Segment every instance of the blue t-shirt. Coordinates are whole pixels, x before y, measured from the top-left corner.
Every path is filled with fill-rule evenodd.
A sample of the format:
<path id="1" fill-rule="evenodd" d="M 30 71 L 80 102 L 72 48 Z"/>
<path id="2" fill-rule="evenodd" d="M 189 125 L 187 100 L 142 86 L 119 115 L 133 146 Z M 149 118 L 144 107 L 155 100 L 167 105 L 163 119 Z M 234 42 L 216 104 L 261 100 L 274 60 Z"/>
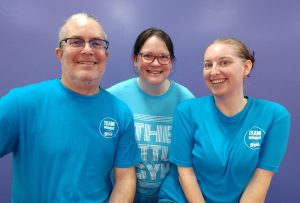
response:
<path id="1" fill-rule="evenodd" d="M 132 114 L 127 105 L 103 89 L 97 94 L 90 96 L 85 96 L 74 92 L 67 88 L 57 79 L 15 89 L 0 99 L 0 157 L 13 151 L 13 171 L 12 202 L 49 203 L 57 202 L 61 203 L 78 202 L 105 202 L 109 199 L 112 188 L 110 177 L 111 170 L 115 167 L 122 168 L 131 167 L 139 163 L 138 149 L 134 136 L 134 124 Z"/>
<path id="2" fill-rule="evenodd" d="M 239 202 L 242 193 L 251 179 L 256 168 L 260 168 L 270 171 L 277 172 L 287 146 L 290 127 L 290 115 L 286 109 L 282 106 L 273 102 L 248 97 L 248 102 L 244 109 L 236 115 L 229 117 L 225 115 L 216 107 L 213 97 L 203 97 L 196 99 L 190 100 L 179 105 L 174 117 L 172 137 L 172 142 L 170 152 L 170 161 L 176 165 L 186 167 L 193 167 L 200 188 L 207 203 L 234 203 Z M 186 202 L 185 198 L 178 182 L 178 174 L 175 166 L 166 178 L 161 187 L 160 194 L 160 201 L 180 202 Z"/>
<path id="3" fill-rule="evenodd" d="M 157 202 L 159 188 L 163 179 L 170 169 L 170 164 L 168 158 L 169 145 L 171 141 L 171 131 L 173 116 L 176 106 L 182 101 L 190 98 L 194 98 L 193 94 L 186 88 L 172 81 L 168 90 L 165 94 L 158 96 L 151 96 L 140 89 L 137 82 L 137 78 L 133 78 L 115 85 L 107 90 L 124 101 L 130 108 L 133 113 L 134 117 L 136 137 L 138 144 L 142 160 L 142 163 L 137 166 L 137 188 L 135 202 L 142 203 Z"/>

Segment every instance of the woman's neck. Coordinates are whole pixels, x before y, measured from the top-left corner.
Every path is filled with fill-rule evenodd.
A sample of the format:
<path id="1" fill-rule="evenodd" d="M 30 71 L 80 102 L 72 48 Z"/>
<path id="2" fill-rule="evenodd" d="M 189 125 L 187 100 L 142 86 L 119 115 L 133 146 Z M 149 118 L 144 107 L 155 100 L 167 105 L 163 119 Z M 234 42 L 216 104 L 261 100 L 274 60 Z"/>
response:
<path id="1" fill-rule="evenodd" d="M 150 95 L 154 96 L 158 96 L 162 95 L 167 92 L 170 86 L 170 81 L 168 79 L 164 80 L 161 84 L 155 85 L 153 85 L 144 80 L 140 77 L 137 78 L 138 85 L 144 92 Z"/>
<path id="2" fill-rule="evenodd" d="M 221 112 L 227 116 L 233 116 L 238 113 L 242 111 L 246 105 L 248 100 L 243 95 L 237 98 L 229 98 L 227 99 L 214 97 L 215 101 L 215 103 L 217 107 Z"/>

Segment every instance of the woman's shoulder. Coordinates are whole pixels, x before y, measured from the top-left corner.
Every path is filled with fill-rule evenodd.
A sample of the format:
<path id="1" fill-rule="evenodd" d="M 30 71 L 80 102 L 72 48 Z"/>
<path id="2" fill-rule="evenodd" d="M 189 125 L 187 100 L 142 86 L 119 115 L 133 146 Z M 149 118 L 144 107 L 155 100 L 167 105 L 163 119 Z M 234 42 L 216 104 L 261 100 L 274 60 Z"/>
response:
<path id="1" fill-rule="evenodd" d="M 180 108 L 192 108 L 196 106 L 209 105 L 210 105 L 212 101 L 212 97 L 210 96 L 203 96 L 201 97 L 188 99 L 182 102 L 177 106 Z"/>
<path id="2" fill-rule="evenodd" d="M 258 98 L 253 98 L 249 97 L 249 99 L 251 99 L 253 101 L 254 107 L 260 111 L 263 109 L 264 109 L 271 112 L 278 113 L 284 115 L 289 115 L 289 113 L 286 107 L 279 103 L 271 100 L 269 100 Z"/>
<path id="3" fill-rule="evenodd" d="M 195 98 L 194 94 L 185 86 L 176 82 L 171 80 L 170 83 L 171 81 L 171 87 L 173 87 L 172 89 L 182 95 L 184 95 L 185 99 L 194 98 Z"/>
<path id="4" fill-rule="evenodd" d="M 124 81 L 122 81 L 116 84 L 111 86 L 112 87 L 107 88 L 106 90 L 110 92 L 113 92 L 126 89 L 132 87 L 136 82 L 136 78 L 132 78 Z"/>
<path id="5" fill-rule="evenodd" d="M 172 80 L 170 80 L 171 85 L 173 85 L 176 89 L 180 89 L 188 91 L 190 90 L 185 86 L 179 83 Z"/>

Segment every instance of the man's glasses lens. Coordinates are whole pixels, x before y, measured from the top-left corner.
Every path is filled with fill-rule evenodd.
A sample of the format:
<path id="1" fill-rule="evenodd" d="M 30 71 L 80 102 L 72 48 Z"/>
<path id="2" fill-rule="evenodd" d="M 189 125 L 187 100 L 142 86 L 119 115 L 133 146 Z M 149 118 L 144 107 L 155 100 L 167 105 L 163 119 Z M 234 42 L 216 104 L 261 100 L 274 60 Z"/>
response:
<path id="1" fill-rule="evenodd" d="M 82 40 L 84 39 L 76 38 L 67 38 L 63 40 L 62 40 L 60 44 L 61 47 L 61 43 L 64 42 L 70 46 L 76 48 L 82 48 L 84 47 L 86 42 L 88 42 L 90 47 L 94 49 L 100 49 L 102 48 L 107 49 L 109 45 L 109 42 L 105 40 L 99 39 L 92 39 L 88 41 Z"/>

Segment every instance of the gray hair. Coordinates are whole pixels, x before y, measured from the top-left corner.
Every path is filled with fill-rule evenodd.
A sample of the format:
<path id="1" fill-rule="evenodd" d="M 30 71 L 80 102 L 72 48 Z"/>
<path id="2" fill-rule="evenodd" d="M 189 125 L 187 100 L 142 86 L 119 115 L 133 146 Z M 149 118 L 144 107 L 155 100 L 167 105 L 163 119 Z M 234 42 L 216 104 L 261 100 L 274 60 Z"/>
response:
<path id="1" fill-rule="evenodd" d="M 107 36 L 101 24 L 98 19 L 97 19 L 93 16 L 87 13 L 78 13 L 74 14 L 68 18 L 60 28 L 58 34 L 58 45 L 62 39 L 63 41 L 63 39 L 66 35 L 66 26 L 68 23 L 69 22 L 74 19 L 79 18 L 84 18 L 95 21 L 102 29 L 104 35 L 104 39 L 107 40 Z"/>

